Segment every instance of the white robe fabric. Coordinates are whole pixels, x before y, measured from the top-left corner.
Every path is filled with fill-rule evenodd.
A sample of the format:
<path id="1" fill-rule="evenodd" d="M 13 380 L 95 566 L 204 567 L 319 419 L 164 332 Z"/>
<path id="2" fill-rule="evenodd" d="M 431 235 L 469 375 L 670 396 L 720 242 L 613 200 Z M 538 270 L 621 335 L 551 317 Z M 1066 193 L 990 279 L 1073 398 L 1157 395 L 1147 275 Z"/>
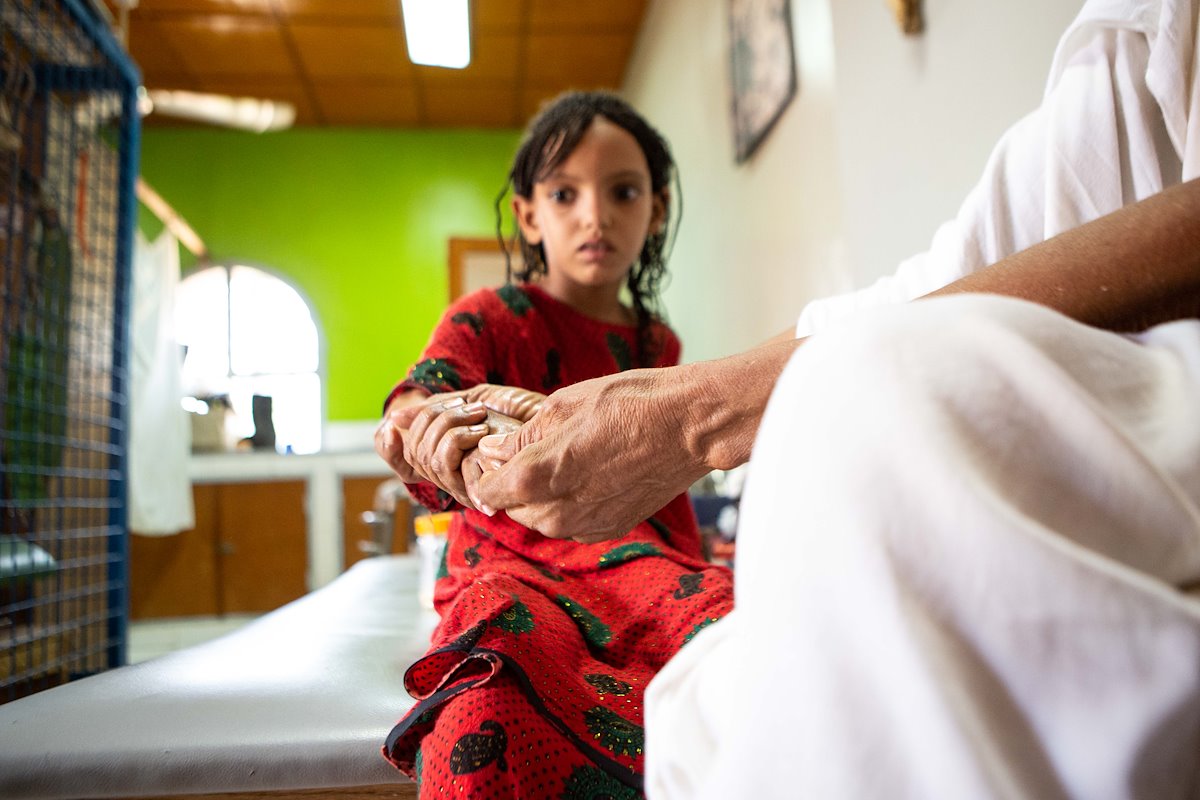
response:
<path id="1" fill-rule="evenodd" d="M 1007 132 L 957 217 L 938 230 L 930 249 L 864 291 L 809 304 L 797 324 L 800 336 L 818 332 L 794 357 L 776 387 L 752 455 L 739 528 L 734 611 L 686 645 L 648 687 L 646 785 L 650 800 L 744 797 L 915 798 L 1200 798 L 1200 604 L 1186 592 L 1200 581 L 1200 321 L 1177 322 L 1128 338 L 1090 329 L 1040 307 L 1010 299 L 966 296 L 903 304 L 1020 250 L 1200 174 L 1200 109 L 1195 54 L 1199 0 L 1090 0 L 1059 43 L 1042 107 Z"/>
<path id="2" fill-rule="evenodd" d="M 1200 798 L 1200 602 L 1184 591 L 1200 582 L 1200 320 L 1163 325 L 1135 340 L 1079 325 L 1041 306 L 1008 298 L 962 295 L 877 310 L 834 336 L 816 336 L 799 349 L 776 385 L 752 455 L 739 528 L 733 613 L 695 636 L 651 683 L 646 696 L 646 787 L 651 800 L 739 798 L 1039 798 Z"/>

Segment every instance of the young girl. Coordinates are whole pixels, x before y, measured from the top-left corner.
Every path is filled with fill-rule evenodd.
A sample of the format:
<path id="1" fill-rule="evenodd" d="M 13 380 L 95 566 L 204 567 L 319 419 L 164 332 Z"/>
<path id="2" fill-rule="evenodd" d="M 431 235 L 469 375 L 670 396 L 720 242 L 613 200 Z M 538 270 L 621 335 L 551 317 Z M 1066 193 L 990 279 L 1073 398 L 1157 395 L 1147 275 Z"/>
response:
<path id="1" fill-rule="evenodd" d="M 435 511 L 461 508 L 452 521 L 434 600 L 441 619 L 428 654 L 408 670 L 404 685 L 419 702 L 391 732 L 383 749 L 387 759 L 419 782 L 421 796 L 619 798 L 641 796 L 643 755 L 642 698 L 647 682 L 696 632 L 728 612 L 732 604 L 731 573 L 704 561 L 690 500 L 683 494 L 618 540 L 594 544 L 548 539 L 500 514 L 489 516 L 455 502 L 466 499 L 460 474 L 437 481 L 453 494 L 425 482 L 409 484 L 415 496 Z M 525 267 L 517 275 L 522 284 L 475 292 L 449 307 L 420 360 L 392 393 L 379 437 L 383 456 L 396 465 L 400 438 L 406 451 L 397 472 L 417 482 L 430 462 L 442 462 L 436 476 L 452 474 L 489 428 L 486 409 L 457 395 L 414 420 L 400 434 L 388 428 L 393 409 L 442 393 L 488 384 L 508 387 L 531 410 L 543 394 L 568 384 L 638 366 L 677 364 L 681 347 L 674 333 L 653 314 L 664 263 L 673 162 L 664 139 L 631 108 L 614 95 L 593 92 L 564 94 L 532 120 L 509 176 Z M 621 303 L 621 287 L 627 287 L 632 306 Z"/>

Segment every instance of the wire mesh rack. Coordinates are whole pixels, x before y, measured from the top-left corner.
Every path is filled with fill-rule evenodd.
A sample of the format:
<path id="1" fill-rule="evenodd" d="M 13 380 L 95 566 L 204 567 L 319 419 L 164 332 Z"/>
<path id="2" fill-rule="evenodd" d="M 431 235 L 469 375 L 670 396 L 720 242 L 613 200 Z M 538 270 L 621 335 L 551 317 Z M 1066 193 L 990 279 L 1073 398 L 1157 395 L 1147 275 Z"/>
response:
<path id="1" fill-rule="evenodd" d="M 139 128 L 136 104 L 139 75 L 94 7 L 83 0 L 1 0 L 0 5 L 0 411 L 0 703 L 125 662 L 127 606 L 126 468 L 128 312 Z"/>

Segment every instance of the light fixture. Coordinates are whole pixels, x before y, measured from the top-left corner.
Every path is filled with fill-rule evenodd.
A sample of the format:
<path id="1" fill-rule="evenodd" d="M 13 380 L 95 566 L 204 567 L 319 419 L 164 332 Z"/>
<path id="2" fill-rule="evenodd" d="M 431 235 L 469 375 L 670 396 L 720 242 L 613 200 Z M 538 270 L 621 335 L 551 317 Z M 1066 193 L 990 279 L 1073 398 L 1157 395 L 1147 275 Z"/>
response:
<path id="1" fill-rule="evenodd" d="M 409 57 L 415 64 L 461 69 L 470 64 L 470 42 L 468 0 L 401 0 Z"/>
<path id="2" fill-rule="evenodd" d="M 253 98 L 199 93 L 181 90 L 149 90 L 143 94 L 139 92 L 138 104 L 140 112 L 147 113 L 156 111 L 172 116 L 247 130 L 259 133 L 284 129 L 292 125 L 296 116 L 295 106 L 286 102 Z"/>

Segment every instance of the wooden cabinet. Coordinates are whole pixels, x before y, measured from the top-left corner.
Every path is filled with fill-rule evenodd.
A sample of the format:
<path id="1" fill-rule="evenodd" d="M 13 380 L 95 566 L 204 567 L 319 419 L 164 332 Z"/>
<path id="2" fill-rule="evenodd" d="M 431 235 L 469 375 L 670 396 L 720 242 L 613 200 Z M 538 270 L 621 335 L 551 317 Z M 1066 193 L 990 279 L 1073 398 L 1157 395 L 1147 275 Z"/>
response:
<path id="1" fill-rule="evenodd" d="M 196 528 L 166 537 L 130 536 L 130 602 L 132 619 L 267 612 L 303 595 L 307 591 L 308 525 L 306 510 L 306 480 L 281 480 L 229 483 L 198 483 L 194 485 Z"/>

